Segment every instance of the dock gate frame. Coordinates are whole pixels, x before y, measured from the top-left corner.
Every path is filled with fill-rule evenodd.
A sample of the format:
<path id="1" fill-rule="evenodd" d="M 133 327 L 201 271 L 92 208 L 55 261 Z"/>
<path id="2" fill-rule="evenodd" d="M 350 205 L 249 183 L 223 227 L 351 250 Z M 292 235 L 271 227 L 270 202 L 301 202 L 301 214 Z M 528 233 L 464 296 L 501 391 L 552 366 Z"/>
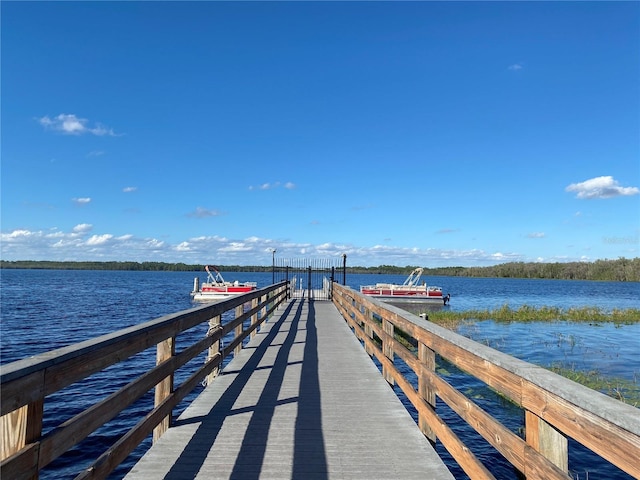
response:
<path id="1" fill-rule="evenodd" d="M 333 295 L 332 286 L 334 281 L 346 286 L 346 253 L 340 257 L 324 259 L 292 258 L 287 259 L 274 257 L 272 267 L 272 283 L 277 283 L 283 281 L 290 281 L 290 298 L 304 298 L 316 300 L 332 300 Z"/>

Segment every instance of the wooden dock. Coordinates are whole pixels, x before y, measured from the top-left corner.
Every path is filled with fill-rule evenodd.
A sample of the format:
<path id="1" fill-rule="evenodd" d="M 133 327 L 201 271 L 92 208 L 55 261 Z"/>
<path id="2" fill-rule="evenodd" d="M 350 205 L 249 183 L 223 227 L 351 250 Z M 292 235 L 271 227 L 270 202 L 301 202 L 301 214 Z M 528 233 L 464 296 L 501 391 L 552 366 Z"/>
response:
<path id="1" fill-rule="evenodd" d="M 344 319 L 331 302 L 295 298 L 283 304 L 274 316 L 183 413 L 172 427 L 160 438 L 127 475 L 127 479 L 272 479 L 453 479 L 451 474 L 348 327 Z"/>
<path id="2" fill-rule="evenodd" d="M 513 468 L 514 476 L 530 479 L 569 480 L 570 438 L 631 477 L 640 479 L 640 418 L 637 408 L 566 379 L 548 370 L 510 356 L 333 281 L 318 281 L 310 267 L 303 282 L 281 281 L 246 294 L 176 312 L 91 339 L 0 366 L 0 478 L 32 480 L 64 454 L 82 448 L 82 442 L 134 403 L 144 407 L 118 438 L 90 458 L 78 460 L 77 480 L 107 479 L 153 433 L 154 445 L 130 471 L 128 479 L 236 478 L 241 479 L 428 479 L 453 478 L 426 438 L 437 441 L 469 478 L 494 480 L 495 455 L 478 455 L 478 441 L 455 434 L 460 420 L 473 429 Z M 521 410 L 523 420 L 516 433 L 438 372 L 446 361 L 497 391 L 492 408 L 503 408 L 505 400 Z M 110 372 L 112 393 L 96 395 L 72 418 L 56 418 L 46 406 L 49 397 L 117 364 Z M 210 383 L 169 429 L 174 410 L 206 378 Z M 418 427 L 389 385 L 394 383 L 418 414 Z M 147 351 L 139 369 L 132 373 L 124 362 Z M 458 415 L 451 423 L 441 414 L 444 403 Z M 207 327 L 206 336 L 193 335 L 193 328 Z M 143 398 L 154 390 L 153 405 Z M 53 418 L 58 426 L 46 430 Z M 230 358 L 231 362 L 217 375 L 219 369 Z M 380 372 L 369 355 L 382 367 Z"/>

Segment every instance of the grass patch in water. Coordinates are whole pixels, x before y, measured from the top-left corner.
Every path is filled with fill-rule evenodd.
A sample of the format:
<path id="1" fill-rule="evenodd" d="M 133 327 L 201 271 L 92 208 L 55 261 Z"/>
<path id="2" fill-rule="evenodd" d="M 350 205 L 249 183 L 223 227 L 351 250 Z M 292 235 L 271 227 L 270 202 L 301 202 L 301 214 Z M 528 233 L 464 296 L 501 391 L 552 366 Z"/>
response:
<path id="1" fill-rule="evenodd" d="M 619 324 L 631 324 L 640 322 L 640 309 L 633 308 L 627 309 L 615 309 L 611 311 L 605 311 L 597 307 L 577 307 L 565 309 L 557 307 L 534 307 L 526 305 L 514 309 L 505 304 L 500 308 L 488 310 L 479 310 L 455 311 L 444 310 L 427 312 L 429 320 L 450 329 L 456 328 L 460 323 L 470 320 L 492 320 L 498 322 L 562 321 L 601 323 L 609 322 Z"/>
<path id="2" fill-rule="evenodd" d="M 640 407 L 640 386 L 638 383 L 638 379 L 630 380 L 608 376 L 605 376 L 594 370 L 588 371 L 581 371 L 557 362 L 547 368 L 555 373 L 595 390 L 633 406 Z"/>

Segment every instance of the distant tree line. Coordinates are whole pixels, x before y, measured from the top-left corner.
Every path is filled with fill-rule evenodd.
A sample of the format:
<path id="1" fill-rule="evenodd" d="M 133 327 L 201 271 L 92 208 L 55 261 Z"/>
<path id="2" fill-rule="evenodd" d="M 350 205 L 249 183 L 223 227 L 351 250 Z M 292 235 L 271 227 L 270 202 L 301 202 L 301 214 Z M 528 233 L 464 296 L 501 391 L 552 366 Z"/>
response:
<path id="1" fill-rule="evenodd" d="M 451 267 L 428 269 L 424 271 L 431 275 L 477 277 L 547 279 L 580 280 L 615 281 L 621 281 L 636 282 L 640 281 L 640 257 L 629 259 L 623 257 L 615 260 L 597 260 L 593 262 L 542 263 L 532 262 L 514 262 L 484 267 Z"/>
<path id="2" fill-rule="evenodd" d="M 623 257 L 615 260 L 599 260 L 592 262 L 540 263 L 534 262 L 514 262 L 483 267 L 455 267 L 425 268 L 424 274 L 431 275 L 469 277 L 563 279 L 640 282 L 640 257 L 629 259 Z M 119 270 L 142 271 L 202 271 L 205 265 L 195 264 L 155 262 L 108 261 L 104 262 L 90 261 L 71 262 L 43 261 L 10 261 L 0 260 L 0 269 L 50 269 L 81 270 Z M 416 266 L 403 266 L 382 265 L 375 267 L 347 266 L 347 273 L 362 274 L 387 274 L 408 275 Z M 221 265 L 216 265 L 219 270 L 235 272 L 271 272 L 271 266 Z"/>
<path id="3" fill-rule="evenodd" d="M 113 270 L 120 271 L 124 270 L 129 271 L 202 271 L 205 265 L 199 264 L 171 263 L 161 262 L 106 261 L 33 261 L 29 260 L 25 261 L 10 261 L 0 260 L 0 269 L 42 269 L 65 270 Z M 271 271 L 271 266 L 266 267 L 260 266 L 248 266 L 230 265 L 224 266 L 216 265 L 216 269 L 237 272 L 248 272 Z"/>

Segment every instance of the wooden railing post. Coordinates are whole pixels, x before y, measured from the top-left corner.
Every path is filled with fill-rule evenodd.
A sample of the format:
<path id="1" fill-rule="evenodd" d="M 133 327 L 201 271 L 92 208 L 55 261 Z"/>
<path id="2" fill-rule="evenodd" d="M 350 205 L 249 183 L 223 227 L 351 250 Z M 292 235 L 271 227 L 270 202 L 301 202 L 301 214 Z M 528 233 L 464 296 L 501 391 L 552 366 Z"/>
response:
<path id="1" fill-rule="evenodd" d="M 207 357 L 207 363 L 216 356 L 216 355 L 220 353 L 220 340 L 217 340 L 209 347 Z M 209 326 L 208 335 L 220 328 L 221 324 L 221 317 L 222 316 L 218 315 L 209 320 Z M 220 369 L 220 366 L 216 366 L 206 377 L 206 383 L 207 385 L 211 383 L 219 373 Z"/>
<path id="2" fill-rule="evenodd" d="M 291 288 L 291 283 L 289 280 L 289 266 L 286 266 L 285 274 L 285 278 L 287 283 L 287 297 L 286 295 L 287 300 L 291 299 L 291 291 L 290 286 Z"/>
<path id="3" fill-rule="evenodd" d="M 281 300 L 279 296 L 279 295 L 283 290 L 282 286 L 281 288 L 280 286 L 274 293 L 276 297 L 278 297 L 276 308 L 278 311 L 281 307 Z"/>
<path id="4" fill-rule="evenodd" d="M 393 348 L 392 343 L 385 338 L 382 338 L 382 348 L 384 356 L 391 360 L 392 363 L 394 359 L 394 352 Z M 394 324 L 383 318 L 382 323 L 382 327 L 385 333 L 392 339 L 394 338 Z M 388 383 L 393 386 L 394 385 L 394 381 L 392 373 L 388 371 L 388 369 L 383 366 L 383 376 Z"/>
<path id="5" fill-rule="evenodd" d="M 566 437 L 543 419 L 528 410 L 525 410 L 525 428 L 526 442 L 533 448 L 544 456 L 565 473 L 568 473 L 568 441 Z"/>
<path id="6" fill-rule="evenodd" d="M 364 317 L 367 319 L 364 324 L 364 330 L 365 334 L 369 339 L 373 339 L 373 329 L 371 323 L 372 318 L 372 314 L 370 310 L 365 307 L 364 310 Z M 365 342 L 365 349 L 366 353 L 372 356 L 374 352 L 373 353 L 373 348 L 370 343 Z"/>
<path id="7" fill-rule="evenodd" d="M 3 460 L 16 453 L 26 446 L 36 441 L 42 435 L 43 410 L 44 402 L 42 398 L 0 417 L 0 431 L 2 441 L 0 445 L 0 460 Z M 29 477 L 23 469 L 20 473 L 27 478 L 35 479 L 39 478 L 36 459 Z M 3 468 L 3 478 L 7 473 Z M 35 452 L 36 458 L 39 452 Z"/>
<path id="8" fill-rule="evenodd" d="M 241 338 L 243 331 L 243 325 L 241 321 L 235 328 L 235 338 Z M 242 316 L 244 304 L 241 304 L 235 308 L 235 318 L 237 319 Z M 242 349 L 242 343 L 239 343 L 234 350 L 234 357 L 238 356 Z"/>
<path id="9" fill-rule="evenodd" d="M 258 312 L 256 311 L 251 317 L 251 326 L 253 327 L 258 321 Z M 258 306 L 258 298 L 254 298 L 252 301 L 251 306 L 252 309 L 256 309 Z M 257 333 L 257 329 L 253 329 L 250 334 L 250 338 L 254 338 Z"/>
<path id="10" fill-rule="evenodd" d="M 157 384 L 155 390 L 155 407 L 158 407 L 164 400 L 170 396 L 173 391 L 173 383 L 174 375 L 172 373 Z M 160 364 L 175 355 L 175 337 L 171 337 L 161 342 L 157 346 L 157 359 L 156 364 Z M 167 415 L 154 429 L 153 434 L 153 442 L 156 442 L 166 431 L 170 427 L 171 419 L 171 415 Z"/>
<path id="11" fill-rule="evenodd" d="M 265 296 L 260 297 L 260 302 L 264 305 L 260 313 L 261 321 L 264 321 L 264 319 L 267 313 L 267 305 L 268 295 L 263 295 Z"/>
<path id="12" fill-rule="evenodd" d="M 435 391 L 421 374 L 418 378 L 418 391 L 420 395 L 425 401 L 435 415 L 436 397 Z M 418 341 L 418 360 L 430 371 L 435 372 L 436 363 L 435 360 L 435 352 L 422 343 Z M 436 437 L 435 433 L 429 425 L 424 415 L 419 414 L 418 424 L 421 431 L 434 445 L 436 441 Z"/>

